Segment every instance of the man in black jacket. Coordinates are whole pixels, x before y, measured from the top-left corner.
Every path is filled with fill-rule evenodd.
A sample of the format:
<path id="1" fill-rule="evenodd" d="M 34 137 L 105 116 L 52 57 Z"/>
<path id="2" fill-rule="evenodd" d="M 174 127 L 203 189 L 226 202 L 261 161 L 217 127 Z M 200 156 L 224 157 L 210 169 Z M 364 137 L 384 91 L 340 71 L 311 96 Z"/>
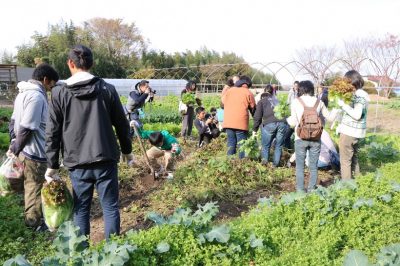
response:
<path id="1" fill-rule="evenodd" d="M 76 45 L 69 53 L 67 63 L 72 76 L 66 80 L 66 84 L 55 87 L 52 91 L 49 109 L 49 118 L 46 128 L 46 152 L 48 167 L 45 176 L 49 183 L 56 176 L 59 166 L 59 154 L 62 149 L 63 164 L 69 169 L 73 189 L 74 203 L 74 224 L 80 227 L 81 235 L 90 235 L 90 208 L 94 187 L 96 187 L 103 210 L 105 227 L 105 237 L 109 238 L 110 234 L 120 234 L 120 218 L 118 200 L 118 170 L 117 166 L 120 156 L 115 132 L 121 145 L 122 159 L 130 163 L 133 163 L 132 147 L 129 132 L 129 123 L 126 117 L 117 92 L 113 86 L 106 83 L 101 79 L 92 75 L 88 72 L 93 63 L 93 57 L 90 49 L 82 45 Z"/>

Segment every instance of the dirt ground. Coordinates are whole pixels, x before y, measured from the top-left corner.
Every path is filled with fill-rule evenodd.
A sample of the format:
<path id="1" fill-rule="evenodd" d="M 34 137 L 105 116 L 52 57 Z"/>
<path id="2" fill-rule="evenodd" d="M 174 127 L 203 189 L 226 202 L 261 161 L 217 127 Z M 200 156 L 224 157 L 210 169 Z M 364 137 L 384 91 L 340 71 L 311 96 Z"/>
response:
<path id="1" fill-rule="evenodd" d="M 131 229 L 146 229 L 152 226 L 152 222 L 145 219 L 146 212 L 153 211 L 153 206 L 149 203 L 153 193 L 161 189 L 168 180 L 162 179 L 157 181 L 152 184 L 147 184 L 143 179 L 148 173 L 147 167 L 137 167 L 135 174 L 131 179 L 120 181 L 120 202 L 121 224 L 121 234 Z M 228 220 L 240 216 L 242 212 L 248 211 L 250 207 L 256 205 L 259 198 L 274 195 L 278 195 L 284 192 L 295 191 L 295 179 L 293 173 L 293 178 L 274 185 L 273 189 L 259 189 L 250 191 L 237 202 L 219 202 L 220 212 L 217 217 L 218 220 Z M 386 108 L 381 104 L 386 100 L 372 96 L 368 112 L 368 119 L 367 124 L 369 132 L 400 134 L 400 127 L 398 121 L 400 111 Z M 101 207 L 95 195 L 91 211 L 91 240 L 96 243 L 104 238 L 103 234 L 104 230 Z M 319 171 L 319 184 L 325 186 L 330 184 L 338 177 L 338 173 L 333 171 Z M 190 141 L 184 146 L 185 156 L 189 156 L 194 151 L 195 147 L 196 141 Z M 12 102 L 0 99 L 0 106 L 12 107 Z M 136 151 L 137 160 L 139 165 L 145 165 L 143 160 Z M 174 211 L 171 208 L 170 212 Z"/>
<path id="2" fill-rule="evenodd" d="M 120 204 L 121 226 L 121 234 L 133 229 L 134 230 L 147 229 L 154 225 L 152 222 L 145 219 L 147 212 L 153 211 L 156 206 L 151 206 L 150 199 L 152 194 L 163 187 L 164 183 L 169 181 L 165 179 L 159 180 L 150 185 L 143 182 L 143 177 L 149 172 L 144 168 L 139 168 L 139 177 L 132 178 L 132 181 L 124 180 L 120 185 Z M 217 220 L 226 221 L 240 216 L 242 212 L 246 212 L 253 206 L 257 204 L 259 198 L 266 197 L 273 195 L 278 195 L 284 192 L 291 192 L 295 191 L 295 185 L 294 168 L 293 170 L 293 178 L 276 184 L 270 189 L 262 188 L 250 191 L 236 202 L 218 201 L 220 211 L 216 218 Z M 95 243 L 103 239 L 104 226 L 102 216 L 101 207 L 96 197 L 95 198 L 92 206 L 91 217 L 91 234 L 90 239 Z M 319 176 L 318 185 L 327 186 L 334 182 L 334 179 L 338 177 L 338 172 L 332 170 L 328 171 L 319 171 Z M 188 157 L 195 149 L 196 141 L 189 141 L 183 148 Z M 144 165 L 144 161 L 138 157 L 139 165 Z M 307 185 L 309 177 L 306 172 L 306 183 Z M 173 212 L 172 208 L 169 212 Z"/>

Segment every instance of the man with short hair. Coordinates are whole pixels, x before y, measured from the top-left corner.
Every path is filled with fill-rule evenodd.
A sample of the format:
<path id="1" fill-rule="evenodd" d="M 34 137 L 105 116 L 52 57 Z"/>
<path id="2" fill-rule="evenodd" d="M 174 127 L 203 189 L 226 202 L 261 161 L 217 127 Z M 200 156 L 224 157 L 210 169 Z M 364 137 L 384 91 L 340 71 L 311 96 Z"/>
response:
<path id="1" fill-rule="evenodd" d="M 41 231 L 45 227 L 42 221 L 41 190 L 44 182 L 47 162 L 45 151 L 45 132 L 48 113 L 48 103 L 47 94 L 60 78 L 54 68 L 47 64 L 40 64 L 34 70 L 31 80 L 19 82 L 17 86 L 20 91 L 15 100 L 13 112 L 9 126 L 10 136 L 12 140 L 7 156 L 19 156 L 24 164 L 24 195 L 25 207 L 24 211 L 25 223 L 27 226 Z"/>
<path id="2" fill-rule="evenodd" d="M 210 115 L 207 116 L 204 107 L 197 107 L 196 110 L 196 118 L 194 122 L 194 124 L 197 130 L 199 135 L 199 139 L 198 146 L 201 147 L 201 146 L 209 144 L 213 138 L 212 132 L 210 126 L 214 121 L 213 117 Z"/>
<path id="3" fill-rule="evenodd" d="M 128 118 L 131 123 L 130 124 L 132 129 L 134 122 L 140 126 L 138 127 L 142 127 L 142 123 L 140 121 L 140 112 L 142 112 L 141 108 L 143 108 L 147 99 L 151 92 L 151 89 L 149 85 L 149 81 L 145 80 L 142 80 L 135 85 L 133 90 L 130 92 L 127 100 L 126 109 L 128 113 Z M 133 131 L 131 130 L 130 134 L 133 136 Z"/>
<path id="4" fill-rule="evenodd" d="M 52 91 L 49 109 L 49 120 L 46 127 L 46 151 L 48 166 L 44 177 L 50 182 L 56 177 L 60 166 L 59 161 L 60 152 L 62 152 L 64 166 L 68 169 L 73 190 L 74 206 L 74 224 L 79 227 L 81 235 L 90 235 L 90 209 L 95 187 L 103 210 L 105 239 L 109 239 L 112 234 L 120 234 L 119 192 L 118 181 L 118 164 L 120 157 L 130 165 L 133 163 L 132 144 L 129 134 L 129 123 L 125 116 L 124 111 L 117 92 L 114 86 L 107 83 L 102 79 L 93 75 L 89 72 L 93 64 L 93 53 L 88 47 L 81 45 L 75 45 L 68 53 L 67 65 L 72 76 L 67 79 L 63 85 L 55 87 Z"/>

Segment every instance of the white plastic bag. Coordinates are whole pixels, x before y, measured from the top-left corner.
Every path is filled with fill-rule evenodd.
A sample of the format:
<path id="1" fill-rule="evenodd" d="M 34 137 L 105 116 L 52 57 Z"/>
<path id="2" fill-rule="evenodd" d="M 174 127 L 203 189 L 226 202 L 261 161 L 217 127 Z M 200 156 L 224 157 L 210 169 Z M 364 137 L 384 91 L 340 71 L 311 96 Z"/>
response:
<path id="1" fill-rule="evenodd" d="M 23 174 L 23 170 L 24 168 L 22 162 L 20 162 L 18 158 L 14 157 L 7 157 L 2 164 L 0 168 L 0 194 L 3 195 L 9 194 L 12 190 L 11 185 L 11 183 L 15 183 L 15 179 L 19 179 L 22 178 Z"/>
<path id="2" fill-rule="evenodd" d="M 184 115 L 185 114 L 187 113 L 187 108 L 188 108 L 186 104 L 184 104 L 181 100 L 179 103 L 179 113 Z"/>

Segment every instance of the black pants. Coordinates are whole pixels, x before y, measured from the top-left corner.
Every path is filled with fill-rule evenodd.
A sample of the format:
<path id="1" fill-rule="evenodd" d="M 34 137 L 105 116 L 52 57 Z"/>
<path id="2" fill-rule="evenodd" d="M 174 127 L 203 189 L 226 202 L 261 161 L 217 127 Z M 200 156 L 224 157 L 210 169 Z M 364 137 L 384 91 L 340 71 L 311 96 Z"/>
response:
<path id="1" fill-rule="evenodd" d="M 198 142 L 199 147 L 205 146 L 206 145 L 210 143 L 213 138 L 214 137 L 210 134 L 206 133 L 199 136 L 199 144 Z"/>
<path id="2" fill-rule="evenodd" d="M 192 107 L 188 107 L 187 110 L 186 114 L 183 116 L 182 123 L 181 135 L 182 137 L 191 136 L 193 126 L 194 114 L 194 108 Z"/>

